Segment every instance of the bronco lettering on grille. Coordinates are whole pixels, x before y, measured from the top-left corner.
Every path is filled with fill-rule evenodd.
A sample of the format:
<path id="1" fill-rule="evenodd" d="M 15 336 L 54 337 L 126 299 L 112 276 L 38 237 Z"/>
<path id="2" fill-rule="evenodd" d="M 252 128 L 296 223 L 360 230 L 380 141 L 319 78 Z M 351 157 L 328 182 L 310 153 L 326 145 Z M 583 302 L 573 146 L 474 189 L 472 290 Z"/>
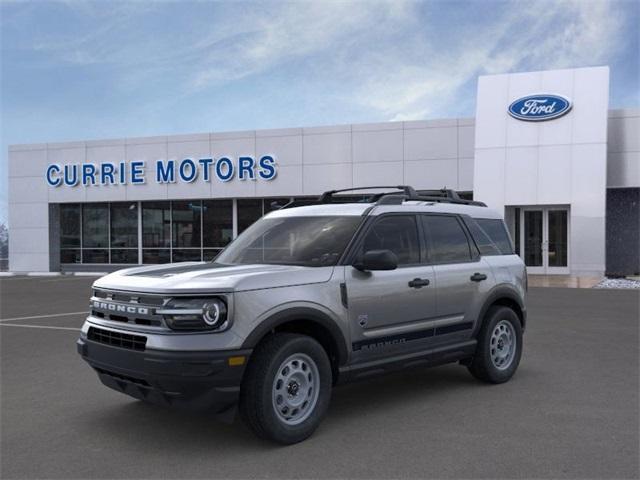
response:
<path id="1" fill-rule="evenodd" d="M 101 301 L 93 301 L 92 306 L 97 309 L 103 310 L 107 310 L 115 312 L 124 313 L 145 315 L 149 315 L 149 308 L 145 307 L 140 307 L 113 303 Z"/>

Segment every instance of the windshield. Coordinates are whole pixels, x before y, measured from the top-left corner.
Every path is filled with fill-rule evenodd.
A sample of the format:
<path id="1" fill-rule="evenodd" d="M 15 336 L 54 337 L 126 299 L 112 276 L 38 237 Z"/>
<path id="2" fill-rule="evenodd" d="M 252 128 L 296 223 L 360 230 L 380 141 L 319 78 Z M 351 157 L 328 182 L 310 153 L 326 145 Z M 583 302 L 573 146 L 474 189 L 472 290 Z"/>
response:
<path id="1" fill-rule="evenodd" d="M 246 230 L 215 259 L 215 263 L 228 264 L 276 264 L 310 266 L 332 266 L 336 264 L 363 217 L 357 216 L 310 216 L 303 217 L 262 218 Z"/>

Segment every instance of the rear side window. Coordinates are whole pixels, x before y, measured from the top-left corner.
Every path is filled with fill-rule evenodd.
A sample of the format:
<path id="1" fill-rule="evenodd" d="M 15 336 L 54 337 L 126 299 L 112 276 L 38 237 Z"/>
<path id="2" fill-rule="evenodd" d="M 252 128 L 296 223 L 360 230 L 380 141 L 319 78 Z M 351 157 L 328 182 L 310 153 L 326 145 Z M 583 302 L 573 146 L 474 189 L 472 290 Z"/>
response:
<path id="1" fill-rule="evenodd" d="M 457 218 L 452 216 L 432 216 L 426 215 L 421 217 L 425 231 L 429 254 L 429 259 L 431 263 L 459 263 L 471 261 L 472 257 L 469 242 L 461 224 Z"/>
<path id="2" fill-rule="evenodd" d="M 389 250 L 396 254 L 399 265 L 416 264 L 420 262 L 420 246 L 415 217 L 412 215 L 398 215 L 396 216 L 389 216 L 378 219 L 366 235 L 363 242 L 362 252 L 384 249 Z"/>
<path id="3" fill-rule="evenodd" d="M 503 221 L 500 219 L 475 219 L 477 223 L 484 232 L 503 255 L 508 255 L 513 254 L 513 247 L 505 226 Z"/>

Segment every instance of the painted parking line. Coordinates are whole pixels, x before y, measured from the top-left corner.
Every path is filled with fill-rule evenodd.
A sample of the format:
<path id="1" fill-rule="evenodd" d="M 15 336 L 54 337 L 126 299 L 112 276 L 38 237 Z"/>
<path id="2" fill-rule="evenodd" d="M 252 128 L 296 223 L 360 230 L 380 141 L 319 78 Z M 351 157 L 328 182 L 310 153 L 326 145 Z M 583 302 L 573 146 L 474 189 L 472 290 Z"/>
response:
<path id="1" fill-rule="evenodd" d="M 15 317 L 11 318 L 0 319 L 0 324 L 4 322 L 21 321 L 26 320 L 39 319 L 43 319 L 53 317 L 58 317 L 78 315 L 82 314 L 86 315 L 89 313 L 86 311 L 81 311 L 79 312 L 73 312 L 54 314 L 43 315 L 31 316 Z"/>
<path id="2" fill-rule="evenodd" d="M 0 323 L 0 327 L 15 327 L 30 328 L 43 329 L 64 330 L 73 331 L 77 332 L 82 330 L 80 328 L 64 327 L 47 326 L 37 325 L 14 324 L 6 323 Z"/>

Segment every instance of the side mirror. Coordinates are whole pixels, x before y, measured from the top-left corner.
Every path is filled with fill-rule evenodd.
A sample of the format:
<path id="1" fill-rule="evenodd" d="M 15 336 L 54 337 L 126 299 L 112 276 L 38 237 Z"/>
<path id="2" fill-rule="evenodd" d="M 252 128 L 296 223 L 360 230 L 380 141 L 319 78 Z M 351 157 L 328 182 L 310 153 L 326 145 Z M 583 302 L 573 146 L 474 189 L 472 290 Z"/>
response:
<path id="1" fill-rule="evenodd" d="M 397 256 L 391 250 L 371 250 L 364 253 L 360 259 L 353 264 L 353 267 L 361 271 L 388 270 L 393 270 L 397 268 L 398 264 Z"/>

